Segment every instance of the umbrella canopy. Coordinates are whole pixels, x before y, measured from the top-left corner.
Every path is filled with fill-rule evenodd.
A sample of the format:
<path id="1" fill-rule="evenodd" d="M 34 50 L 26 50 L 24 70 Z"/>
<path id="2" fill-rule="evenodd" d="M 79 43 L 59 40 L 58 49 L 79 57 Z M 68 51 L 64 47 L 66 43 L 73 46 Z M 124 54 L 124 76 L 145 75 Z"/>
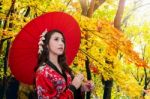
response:
<path id="1" fill-rule="evenodd" d="M 80 44 L 80 28 L 78 24 L 75 19 L 71 16 L 63 12 L 51 12 L 42 15 L 32 20 L 27 24 L 24 27 L 18 34 L 12 44 L 9 54 L 9 65 L 12 73 L 16 78 L 18 80 L 24 83 L 29 84 L 33 84 L 34 79 L 35 75 L 34 69 L 36 68 L 38 60 L 38 44 L 40 37 L 40 36 L 45 29 L 46 29 L 49 31 L 56 29 L 62 32 L 65 38 L 66 42 L 66 56 L 68 65 L 71 64 L 71 63 L 76 55 L 77 52 Z"/>

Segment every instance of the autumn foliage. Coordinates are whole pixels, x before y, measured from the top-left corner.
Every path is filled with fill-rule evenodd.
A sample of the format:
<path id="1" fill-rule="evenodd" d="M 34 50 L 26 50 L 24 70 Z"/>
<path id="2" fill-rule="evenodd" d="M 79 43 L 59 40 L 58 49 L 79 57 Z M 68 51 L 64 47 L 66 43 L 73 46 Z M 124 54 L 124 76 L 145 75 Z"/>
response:
<path id="1" fill-rule="evenodd" d="M 133 50 L 133 45 L 131 41 L 124 35 L 124 33 L 116 29 L 112 24 L 112 22 L 104 20 L 105 19 L 91 17 L 91 18 L 81 15 L 81 7 L 79 2 L 73 2 L 70 0 L 3 0 L 2 4 L 3 8 L 0 14 L 0 41 L 6 40 L 10 40 L 12 42 L 17 34 L 22 28 L 27 23 L 34 18 L 43 14 L 43 13 L 55 11 L 62 11 L 67 13 L 73 16 L 78 22 L 80 26 L 81 32 L 81 42 L 79 51 L 72 64 L 71 67 L 76 73 L 80 70 L 86 77 L 85 62 L 87 57 L 89 58 L 90 64 L 89 63 L 92 74 L 93 80 L 96 85 L 95 89 L 92 94 L 96 96 L 102 95 L 103 89 L 102 80 L 101 82 L 102 76 L 105 80 L 114 79 L 113 93 L 116 94 L 118 93 L 132 97 L 140 96 L 142 92 L 142 86 L 138 84 L 138 83 L 134 78 L 130 71 L 134 65 L 140 68 L 149 68 L 146 61 L 143 60 L 136 51 Z M 5 49 L 6 44 L 1 42 L 0 52 L 1 56 L 3 61 Z M 10 10 L 11 6 L 13 6 L 11 14 L 7 15 Z M 105 0 L 108 2 L 114 2 L 114 0 Z M 28 89 L 33 89 L 29 87 L 25 92 L 29 92 Z M 15 6 L 11 3 L 15 1 Z M 23 90 L 23 86 L 19 90 Z M 4 28 L 4 24 L 6 25 Z"/>

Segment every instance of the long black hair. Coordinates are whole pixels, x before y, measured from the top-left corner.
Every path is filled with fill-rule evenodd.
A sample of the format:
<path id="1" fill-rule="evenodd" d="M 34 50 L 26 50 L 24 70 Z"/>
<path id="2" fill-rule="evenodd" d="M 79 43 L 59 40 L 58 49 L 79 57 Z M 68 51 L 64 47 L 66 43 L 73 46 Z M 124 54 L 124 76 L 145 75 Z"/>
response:
<path id="1" fill-rule="evenodd" d="M 64 45 L 66 45 L 64 36 L 62 32 L 58 30 L 54 29 L 56 30 L 48 31 L 45 36 L 45 40 L 43 40 L 43 42 L 44 44 L 42 45 L 43 51 L 41 52 L 42 53 L 38 55 L 38 65 L 36 69 L 41 66 L 44 64 L 42 63 L 46 63 L 46 61 L 50 60 L 48 59 L 49 53 L 47 46 L 49 44 L 49 40 L 50 40 L 52 35 L 56 32 L 61 34 L 63 36 L 64 40 Z M 70 74 L 72 74 L 72 71 L 69 67 L 66 61 L 66 57 L 65 50 L 64 50 L 63 54 L 58 56 L 58 62 L 62 69 L 62 70 L 66 71 Z"/>

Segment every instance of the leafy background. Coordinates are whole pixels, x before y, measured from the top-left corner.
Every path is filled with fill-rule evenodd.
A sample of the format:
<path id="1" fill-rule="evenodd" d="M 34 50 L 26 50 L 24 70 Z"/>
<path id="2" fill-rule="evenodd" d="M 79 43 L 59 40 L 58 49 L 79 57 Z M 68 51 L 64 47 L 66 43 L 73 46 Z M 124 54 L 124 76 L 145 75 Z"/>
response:
<path id="1" fill-rule="evenodd" d="M 78 22 L 80 26 L 81 30 L 81 42 L 79 51 L 71 66 L 75 73 L 83 72 L 85 76 L 85 81 L 87 76 L 86 70 L 86 66 L 90 68 L 91 72 L 91 78 L 95 84 L 95 88 L 91 94 L 91 99 L 133 99 L 149 99 L 150 77 L 149 63 L 150 57 L 150 21 L 148 12 L 150 3 L 148 0 L 83 0 L 1 0 L 0 3 L 0 88 L 3 90 L 0 90 L 0 99 L 6 98 L 7 94 L 5 94 L 9 87 L 11 80 L 13 76 L 10 71 L 7 62 L 8 52 L 12 42 L 17 34 L 23 27 L 27 23 L 34 18 L 43 14 L 43 13 L 55 11 L 62 11 L 68 13 L 74 17 Z M 18 99 L 28 99 L 32 91 L 33 93 L 34 86 L 24 84 L 20 82 L 18 92 Z"/>

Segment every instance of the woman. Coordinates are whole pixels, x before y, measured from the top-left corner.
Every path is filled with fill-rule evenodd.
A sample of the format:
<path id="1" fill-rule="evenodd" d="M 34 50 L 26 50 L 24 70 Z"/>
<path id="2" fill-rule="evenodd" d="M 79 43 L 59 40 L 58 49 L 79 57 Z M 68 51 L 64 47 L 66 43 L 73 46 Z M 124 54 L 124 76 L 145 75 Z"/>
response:
<path id="1" fill-rule="evenodd" d="M 48 32 L 46 31 L 44 31 L 41 36 L 39 43 L 39 51 L 38 68 L 36 71 L 36 87 L 37 91 L 38 99 L 77 99 L 83 99 L 84 97 L 84 92 L 87 91 L 91 91 L 93 88 L 93 84 L 89 81 L 83 82 L 84 77 L 83 74 L 79 74 L 74 77 L 74 76 L 71 70 L 68 66 L 66 62 L 65 49 L 65 39 L 62 32 L 57 30 L 53 30 Z"/>

